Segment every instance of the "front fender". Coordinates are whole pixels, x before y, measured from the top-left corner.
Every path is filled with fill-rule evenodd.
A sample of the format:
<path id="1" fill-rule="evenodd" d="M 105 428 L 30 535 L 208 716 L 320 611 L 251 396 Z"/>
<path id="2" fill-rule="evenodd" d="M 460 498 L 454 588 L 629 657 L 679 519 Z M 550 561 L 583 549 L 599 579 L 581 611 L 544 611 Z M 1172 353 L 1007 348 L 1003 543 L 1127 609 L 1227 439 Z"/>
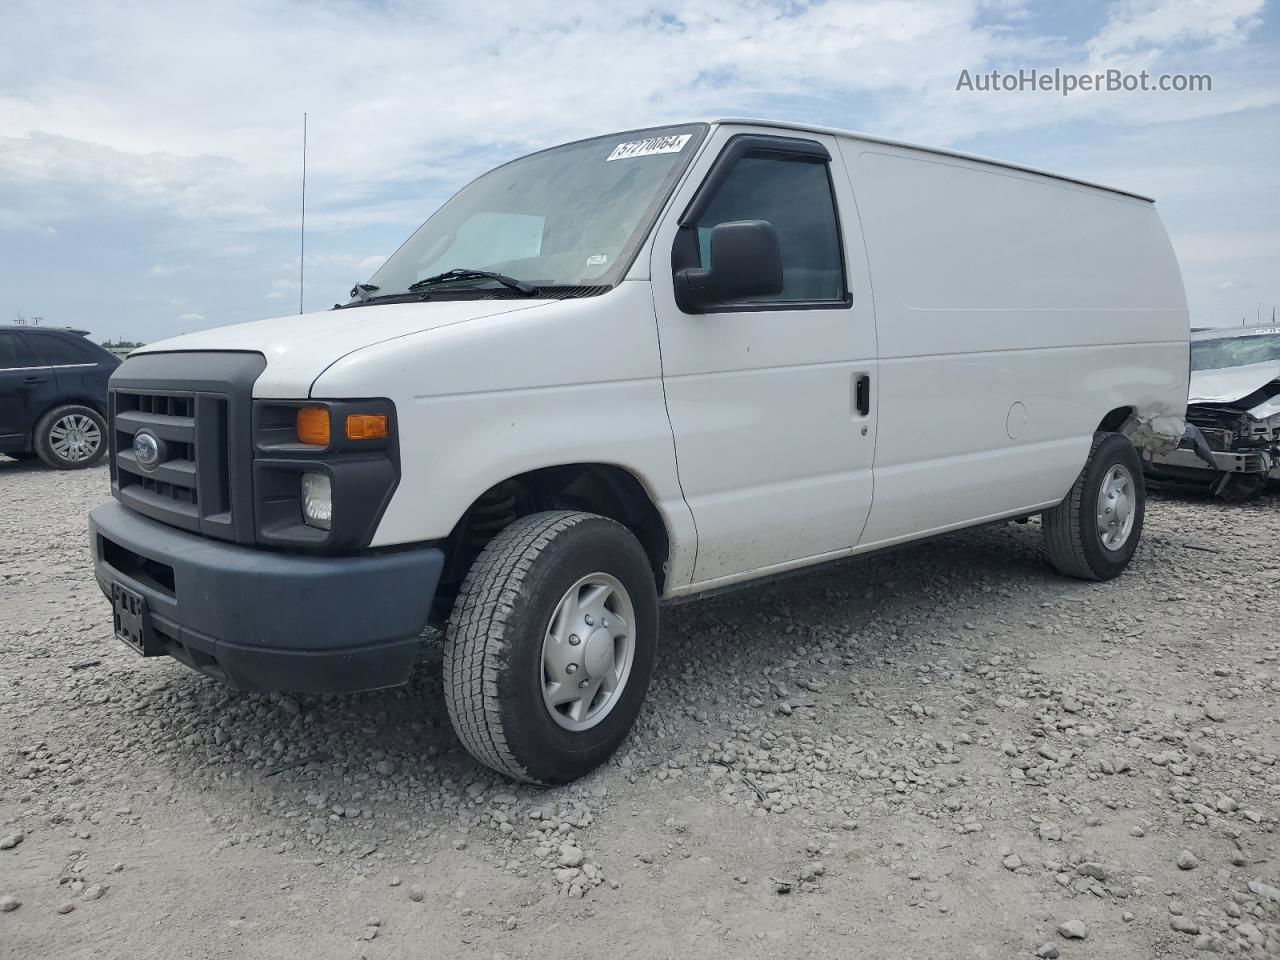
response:
<path id="1" fill-rule="evenodd" d="M 318 398 L 388 396 L 397 404 L 402 480 L 375 534 L 373 547 L 445 538 L 477 496 L 501 480 L 532 470 L 566 463 L 616 464 L 634 475 L 646 489 L 667 524 L 672 554 L 671 585 L 684 583 L 677 569 L 696 544 L 691 516 L 678 486 L 671 429 L 666 411 L 652 299 L 647 281 L 625 281 L 607 295 L 559 302 L 539 310 L 495 316 L 376 344 L 340 359 L 317 380 L 311 395 Z"/>

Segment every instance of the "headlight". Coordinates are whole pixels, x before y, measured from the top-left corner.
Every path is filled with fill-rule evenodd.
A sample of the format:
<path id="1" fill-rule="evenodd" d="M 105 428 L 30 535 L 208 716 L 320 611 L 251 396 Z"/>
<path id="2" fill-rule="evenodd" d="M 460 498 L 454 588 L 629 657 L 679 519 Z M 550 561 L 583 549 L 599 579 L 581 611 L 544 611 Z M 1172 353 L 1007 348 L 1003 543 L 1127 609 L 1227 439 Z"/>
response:
<path id="1" fill-rule="evenodd" d="M 332 553 L 361 549 L 369 545 L 400 478 L 395 406 L 385 398 L 343 399 L 307 399 L 301 400 L 266 399 L 255 401 L 252 413 L 254 448 L 252 493 L 254 512 L 254 540 L 263 546 L 321 550 Z"/>
<path id="2" fill-rule="evenodd" d="M 318 473 L 303 473 L 301 480 L 301 489 L 304 519 L 307 524 L 325 530 L 330 530 L 332 514 L 332 497 L 330 477 L 326 474 Z"/>

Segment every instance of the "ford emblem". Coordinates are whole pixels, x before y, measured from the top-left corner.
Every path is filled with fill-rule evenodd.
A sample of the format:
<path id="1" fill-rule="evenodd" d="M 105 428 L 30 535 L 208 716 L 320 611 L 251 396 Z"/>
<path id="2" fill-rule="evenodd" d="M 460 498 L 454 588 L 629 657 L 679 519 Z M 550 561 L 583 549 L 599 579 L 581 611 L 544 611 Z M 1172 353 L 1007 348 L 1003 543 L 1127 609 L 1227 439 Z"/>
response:
<path id="1" fill-rule="evenodd" d="M 136 460 L 143 468 L 150 469 L 155 467 L 159 461 L 160 449 L 158 440 L 150 433 L 143 431 L 135 435 L 133 443 L 133 449 Z"/>

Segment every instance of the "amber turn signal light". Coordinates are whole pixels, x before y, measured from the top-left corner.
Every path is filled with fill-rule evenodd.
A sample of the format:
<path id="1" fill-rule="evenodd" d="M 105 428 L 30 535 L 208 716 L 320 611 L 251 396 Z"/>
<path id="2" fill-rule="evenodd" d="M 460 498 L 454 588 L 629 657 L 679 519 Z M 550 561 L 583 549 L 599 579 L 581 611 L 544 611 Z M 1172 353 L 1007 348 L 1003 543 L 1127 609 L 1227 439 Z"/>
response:
<path id="1" fill-rule="evenodd" d="M 349 414 L 346 419 L 346 435 L 348 439 L 354 440 L 384 438 L 388 436 L 388 419 L 387 415 L 363 414 Z"/>
<path id="2" fill-rule="evenodd" d="M 296 432 L 298 441 L 305 444 L 324 446 L 328 446 L 330 442 L 330 418 L 328 409 L 320 407 L 307 407 L 298 410 L 296 424 Z"/>

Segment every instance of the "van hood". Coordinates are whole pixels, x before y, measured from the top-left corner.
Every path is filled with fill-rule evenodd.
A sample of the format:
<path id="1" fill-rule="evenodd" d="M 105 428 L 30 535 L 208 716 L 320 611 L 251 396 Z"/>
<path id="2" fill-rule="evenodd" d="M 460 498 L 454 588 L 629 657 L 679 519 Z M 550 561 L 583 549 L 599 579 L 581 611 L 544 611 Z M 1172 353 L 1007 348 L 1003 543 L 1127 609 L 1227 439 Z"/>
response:
<path id="1" fill-rule="evenodd" d="M 1248 396 L 1273 380 L 1280 379 L 1280 361 L 1267 361 L 1258 363 L 1226 368 L 1192 371 L 1190 377 L 1189 403 L 1230 403 Z"/>
<path id="2" fill-rule="evenodd" d="M 558 301 L 545 299 L 516 300 L 456 300 L 432 302 L 387 304 L 286 316 L 209 329 L 149 344 L 133 354 L 202 351 L 237 351 L 262 353 L 268 365 L 254 386 L 254 397 L 294 398 L 309 396 L 312 383 L 334 362 L 365 347 L 410 335 L 477 319 L 541 307 Z"/>

